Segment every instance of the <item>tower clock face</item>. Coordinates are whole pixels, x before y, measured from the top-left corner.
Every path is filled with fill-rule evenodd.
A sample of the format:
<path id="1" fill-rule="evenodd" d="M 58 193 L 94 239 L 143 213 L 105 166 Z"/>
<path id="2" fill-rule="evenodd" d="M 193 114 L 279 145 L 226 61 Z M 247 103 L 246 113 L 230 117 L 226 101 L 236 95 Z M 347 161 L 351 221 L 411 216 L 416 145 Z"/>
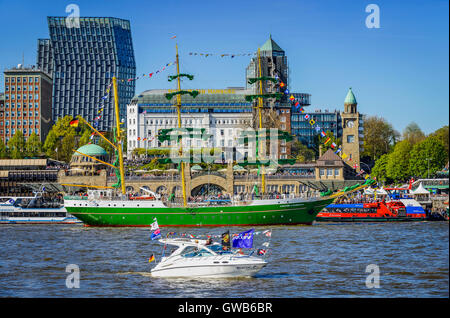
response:
<path id="1" fill-rule="evenodd" d="M 353 128 L 354 126 L 354 121 L 353 120 L 349 120 L 348 122 L 347 120 L 347 127 L 349 128 Z"/>

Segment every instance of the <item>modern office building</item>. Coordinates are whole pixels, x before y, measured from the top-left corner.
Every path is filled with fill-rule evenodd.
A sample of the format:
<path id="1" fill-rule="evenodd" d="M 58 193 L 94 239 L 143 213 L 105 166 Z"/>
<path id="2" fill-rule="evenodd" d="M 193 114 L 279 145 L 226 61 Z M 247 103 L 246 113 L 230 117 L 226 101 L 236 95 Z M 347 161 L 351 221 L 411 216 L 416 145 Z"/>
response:
<path id="1" fill-rule="evenodd" d="M 21 129 L 26 140 L 34 131 L 43 143 L 52 125 L 52 103 L 51 99 L 52 95 L 52 78 L 46 73 L 33 67 L 24 67 L 19 64 L 18 66 L 4 71 L 5 86 L 4 101 L 4 107 L 0 107 L 0 136 L 6 144 L 17 131 Z"/>
<path id="2" fill-rule="evenodd" d="M 135 93 L 135 82 L 125 80 L 136 76 L 136 70 L 130 24 L 129 20 L 107 17 L 79 17 L 79 27 L 66 24 L 66 17 L 47 17 L 50 36 L 50 45 L 39 41 L 38 49 L 43 51 L 40 57 L 38 53 L 38 65 L 43 68 L 53 69 L 53 120 L 66 115 L 80 115 L 87 120 L 92 123 L 99 112 L 102 99 L 115 75 L 118 79 L 118 90 L 120 117 L 125 120 L 126 112 L 126 106 L 131 100 Z M 104 101 L 104 108 L 101 119 L 97 128 L 102 131 L 110 130 L 114 124 L 114 105 L 112 91 L 109 98 Z M 45 62 L 46 51 L 51 51 L 52 61 Z"/>
<path id="3" fill-rule="evenodd" d="M 51 43 L 50 39 L 38 39 L 37 48 L 37 55 L 36 67 L 40 70 L 44 71 L 45 72 L 51 76 L 53 76 L 53 55 Z"/>
<path id="4" fill-rule="evenodd" d="M 314 141 L 320 133 L 320 131 L 316 131 L 314 127 L 304 118 L 304 114 L 300 112 L 299 108 L 293 107 L 292 106 L 291 126 L 291 133 L 301 142 L 309 147 L 317 146 Z M 341 138 L 342 134 L 341 116 L 339 110 L 330 111 L 327 109 L 322 110 L 318 109 L 313 112 L 306 111 L 320 128 L 325 131 L 331 131 L 336 138 Z"/>

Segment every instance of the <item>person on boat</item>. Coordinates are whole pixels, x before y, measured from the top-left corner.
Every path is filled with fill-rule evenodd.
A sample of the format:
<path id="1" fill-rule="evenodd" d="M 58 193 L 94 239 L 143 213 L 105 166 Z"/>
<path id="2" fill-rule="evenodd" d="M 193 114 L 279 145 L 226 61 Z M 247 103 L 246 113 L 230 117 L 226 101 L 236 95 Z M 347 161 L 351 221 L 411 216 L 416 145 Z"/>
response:
<path id="1" fill-rule="evenodd" d="M 207 241 L 206 241 L 205 245 L 211 245 L 213 243 L 212 238 L 213 237 L 208 237 Z"/>

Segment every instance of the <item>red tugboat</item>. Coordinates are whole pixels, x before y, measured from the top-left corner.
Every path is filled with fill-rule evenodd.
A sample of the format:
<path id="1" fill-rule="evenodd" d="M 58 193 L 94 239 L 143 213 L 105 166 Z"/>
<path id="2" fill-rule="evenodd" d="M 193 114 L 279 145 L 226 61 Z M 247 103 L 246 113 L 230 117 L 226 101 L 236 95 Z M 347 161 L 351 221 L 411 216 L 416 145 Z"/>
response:
<path id="1" fill-rule="evenodd" d="M 408 188 L 385 188 L 386 193 L 386 197 L 378 202 L 362 203 L 344 203 L 330 204 L 317 215 L 316 220 L 324 222 L 342 222 L 395 221 L 423 221 L 427 219 L 426 212 L 417 201 L 408 196 L 409 191 L 411 188 L 412 183 L 411 181 Z"/>

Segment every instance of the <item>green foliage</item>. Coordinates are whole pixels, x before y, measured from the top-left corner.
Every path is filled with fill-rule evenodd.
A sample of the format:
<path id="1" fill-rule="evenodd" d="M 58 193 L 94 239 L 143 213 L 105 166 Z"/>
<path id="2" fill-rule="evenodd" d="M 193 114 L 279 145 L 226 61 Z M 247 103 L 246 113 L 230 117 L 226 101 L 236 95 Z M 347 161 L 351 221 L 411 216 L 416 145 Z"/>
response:
<path id="1" fill-rule="evenodd" d="M 446 157 L 446 161 L 450 160 L 449 159 L 449 126 L 447 125 L 440 128 L 433 133 L 431 135 L 436 137 L 439 141 L 440 140 L 443 145 L 445 149 Z"/>
<path id="2" fill-rule="evenodd" d="M 412 122 L 404 129 L 403 134 L 403 140 L 408 140 L 412 146 L 421 141 L 425 139 L 425 135 L 420 128 L 415 122 Z"/>
<path id="3" fill-rule="evenodd" d="M 47 157 L 54 158 L 57 160 L 65 160 L 69 155 L 69 161 L 73 152 L 72 149 L 68 150 L 67 149 L 68 145 L 72 145 L 74 148 L 75 143 L 72 144 L 69 139 L 66 139 L 64 147 L 62 145 L 62 141 L 66 136 L 70 135 L 74 137 L 76 134 L 75 128 L 70 126 L 70 122 L 73 120 L 73 116 L 67 115 L 64 117 L 58 119 L 51 129 L 44 143 L 44 150 Z M 64 153 L 64 149 L 70 153 Z"/>
<path id="4" fill-rule="evenodd" d="M 75 149 L 75 136 L 76 134 L 74 130 L 70 130 L 62 139 L 60 148 L 58 150 L 58 160 L 62 160 L 66 162 L 70 162 L 73 152 L 74 147 Z"/>
<path id="5" fill-rule="evenodd" d="M 26 155 L 30 157 L 34 157 L 40 155 L 42 151 L 42 144 L 38 135 L 34 132 L 29 136 L 29 137 L 27 141 L 26 140 L 25 149 Z"/>
<path id="6" fill-rule="evenodd" d="M 333 132 L 329 131 L 326 131 L 326 135 L 327 136 L 323 137 L 319 134 L 317 134 L 314 138 L 315 150 L 316 148 L 318 152 L 318 150 L 321 145 L 322 149 L 322 153 L 325 153 L 328 149 L 332 149 L 331 145 L 334 143 L 339 147 L 341 144 L 341 139 L 335 137 Z M 325 143 L 329 137 L 330 138 L 330 142 L 329 140 L 325 145 Z"/>
<path id="7" fill-rule="evenodd" d="M 8 145 L 9 150 L 11 159 L 23 159 L 25 156 L 25 140 L 23 134 L 21 130 L 17 130 L 13 137 L 9 140 Z"/>
<path id="8" fill-rule="evenodd" d="M 296 158 L 298 162 L 307 162 L 314 161 L 315 159 L 315 154 L 314 150 L 310 149 L 300 141 L 296 140 L 292 142 L 291 149 L 291 155 Z"/>
<path id="9" fill-rule="evenodd" d="M 410 154 L 412 147 L 411 143 L 407 139 L 399 142 L 395 145 L 394 150 L 390 155 L 386 166 L 386 171 L 387 177 L 397 182 L 405 181 L 409 179 L 411 175 L 409 167 Z"/>
<path id="10" fill-rule="evenodd" d="M 46 138 L 43 148 L 47 157 L 52 158 L 56 158 L 56 150 L 60 144 L 59 139 L 53 129 L 51 129 Z"/>
<path id="11" fill-rule="evenodd" d="M 9 154 L 8 149 L 3 141 L 2 137 L 1 139 L 0 137 L 0 159 L 5 159 L 9 158 Z"/>
<path id="12" fill-rule="evenodd" d="M 88 144 L 90 140 L 91 133 L 92 133 L 89 129 L 85 129 L 82 133 L 80 138 L 79 141 L 79 146 L 82 146 Z"/>
<path id="13" fill-rule="evenodd" d="M 386 167 L 388 163 L 389 159 L 389 155 L 387 154 L 383 154 L 375 163 L 375 164 L 371 171 L 371 175 L 377 179 L 379 181 L 385 183 L 391 183 L 392 180 L 387 177 Z"/>
<path id="14" fill-rule="evenodd" d="M 437 137 L 432 135 L 423 140 L 424 141 L 419 142 L 412 148 L 410 156 L 409 168 L 413 176 L 425 178 L 433 175 L 437 171 L 441 170 L 444 166 L 446 162 L 448 156 L 443 145 L 441 140 Z"/>
<path id="15" fill-rule="evenodd" d="M 360 155 L 369 157 L 373 160 L 376 160 L 382 156 L 382 155 L 390 152 L 393 146 L 399 138 L 400 136 L 398 132 L 394 130 L 391 124 L 387 122 L 384 118 L 376 116 L 369 116 L 364 121 L 363 139 L 364 145 L 364 152 Z"/>

